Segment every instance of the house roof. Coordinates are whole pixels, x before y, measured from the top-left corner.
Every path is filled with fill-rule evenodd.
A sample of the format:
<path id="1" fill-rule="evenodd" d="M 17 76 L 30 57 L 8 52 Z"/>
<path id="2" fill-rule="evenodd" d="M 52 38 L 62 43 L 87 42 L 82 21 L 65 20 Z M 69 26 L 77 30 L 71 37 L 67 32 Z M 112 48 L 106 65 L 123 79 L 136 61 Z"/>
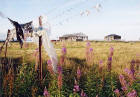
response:
<path id="1" fill-rule="evenodd" d="M 115 34 L 111 34 L 104 37 L 108 37 L 113 36 L 122 37 L 119 35 Z"/>
<path id="2" fill-rule="evenodd" d="M 70 37 L 79 36 L 84 37 L 82 36 L 87 37 L 87 35 L 85 35 L 85 34 L 80 32 L 80 33 L 68 34 L 63 35 L 62 37 Z"/>

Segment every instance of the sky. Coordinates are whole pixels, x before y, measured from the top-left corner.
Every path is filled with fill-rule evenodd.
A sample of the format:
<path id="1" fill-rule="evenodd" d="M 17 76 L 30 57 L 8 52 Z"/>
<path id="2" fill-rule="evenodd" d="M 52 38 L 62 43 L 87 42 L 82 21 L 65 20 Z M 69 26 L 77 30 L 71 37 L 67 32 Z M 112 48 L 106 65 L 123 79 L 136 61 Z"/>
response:
<path id="1" fill-rule="evenodd" d="M 58 39 L 58 37 L 67 34 L 82 32 L 89 36 L 89 39 L 96 40 L 103 40 L 105 35 L 112 34 L 116 34 L 121 35 L 123 40 L 140 40 L 140 0 L 0 0 L 0 12 L 1 12 L 6 16 L 11 18 L 12 19 L 17 21 L 22 24 L 33 20 L 33 19 L 38 17 L 43 14 L 48 16 L 48 21 L 51 25 L 51 39 Z M 0 17 L 0 40 L 6 38 L 7 30 L 13 28 L 12 24 L 6 19 Z M 99 4 L 101 5 L 100 10 L 101 11 L 96 11 L 95 6 Z M 81 15 L 82 12 L 85 12 L 88 11 L 88 14 Z"/>

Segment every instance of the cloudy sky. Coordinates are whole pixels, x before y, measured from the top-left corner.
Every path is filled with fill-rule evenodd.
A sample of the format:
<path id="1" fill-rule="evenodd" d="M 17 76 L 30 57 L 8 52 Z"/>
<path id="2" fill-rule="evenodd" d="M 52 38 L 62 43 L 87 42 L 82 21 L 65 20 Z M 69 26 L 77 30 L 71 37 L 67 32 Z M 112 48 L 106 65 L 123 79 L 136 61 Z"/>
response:
<path id="1" fill-rule="evenodd" d="M 139 40 L 140 38 L 140 0 L 0 0 L 0 12 L 1 12 L 6 16 L 21 23 L 25 23 L 32 20 L 36 18 L 42 14 L 44 14 L 48 16 L 48 21 L 50 22 L 51 26 L 51 37 L 52 39 L 56 39 L 60 36 L 64 34 L 82 32 L 88 35 L 90 40 L 91 39 L 104 39 L 104 35 L 105 36 L 109 34 L 116 34 L 121 35 L 124 40 Z M 0 17 L 0 39 L 6 39 L 6 34 L 8 28 L 12 29 L 13 27 L 10 22 L 6 19 Z M 98 5 L 102 5 L 99 7 L 99 11 L 94 7 Z"/>

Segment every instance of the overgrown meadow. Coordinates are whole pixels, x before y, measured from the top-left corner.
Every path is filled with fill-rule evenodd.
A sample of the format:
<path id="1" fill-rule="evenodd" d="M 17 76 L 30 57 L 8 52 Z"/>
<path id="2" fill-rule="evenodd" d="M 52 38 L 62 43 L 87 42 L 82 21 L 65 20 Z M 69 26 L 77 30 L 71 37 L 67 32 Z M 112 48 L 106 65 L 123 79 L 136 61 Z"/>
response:
<path id="1" fill-rule="evenodd" d="M 39 72 L 38 66 L 39 62 L 39 53 L 38 48 L 35 44 L 31 43 L 25 43 L 23 48 L 21 50 L 18 43 L 13 43 L 9 44 L 7 51 L 7 55 L 5 59 L 4 52 L 4 48 L 0 56 L 0 96 L 3 97 L 140 97 L 140 42 L 100 42 L 95 41 L 91 42 L 54 42 L 54 46 L 55 46 L 59 61 L 57 68 L 57 73 L 54 73 L 52 68 L 51 61 L 44 50 L 42 50 L 43 75 L 43 79 L 40 81 L 38 72 Z"/>

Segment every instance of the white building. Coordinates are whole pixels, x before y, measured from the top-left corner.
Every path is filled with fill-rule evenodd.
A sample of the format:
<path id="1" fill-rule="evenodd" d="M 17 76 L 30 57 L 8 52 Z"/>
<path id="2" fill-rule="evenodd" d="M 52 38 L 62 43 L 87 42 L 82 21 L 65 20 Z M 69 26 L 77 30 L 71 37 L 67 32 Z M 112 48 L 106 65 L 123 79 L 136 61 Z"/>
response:
<path id="1" fill-rule="evenodd" d="M 84 41 L 88 40 L 88 36 L 80 32 L 80 33 L 71 34 L 67 34 L 60 37 L 59 38 L 60 41 Z"/>

